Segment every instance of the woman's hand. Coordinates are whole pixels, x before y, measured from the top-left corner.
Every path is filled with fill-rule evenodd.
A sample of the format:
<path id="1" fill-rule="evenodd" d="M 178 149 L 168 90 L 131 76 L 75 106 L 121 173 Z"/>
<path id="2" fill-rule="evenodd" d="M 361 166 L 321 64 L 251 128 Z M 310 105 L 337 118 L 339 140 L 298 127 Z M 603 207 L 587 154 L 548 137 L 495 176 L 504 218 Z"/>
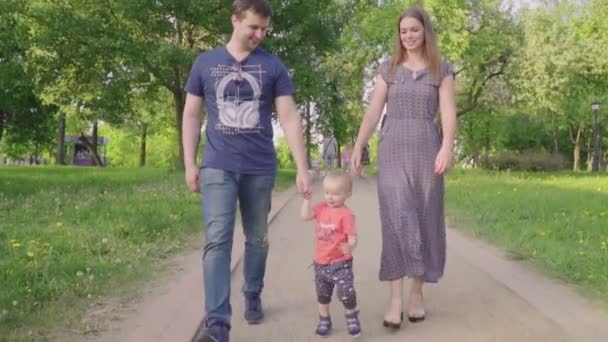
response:
<path id="1" fill-rule="evenodd" d="M 363 175 L 362 174 L 363 169 L 362 162 L 362 149 L 361 147 L 355 146 L 353 149 L 351 156 L 351 167 L 352 171 L 356 173 L 359 176 Z"/>
<path id="2" fill-rule="evenodd" d="M 444 147 L 442 146 L 438 153 L 436 157 L 434 171 L 435 175 L 443 175 L 451 166 L 453 159 L 453 153 L 451 148 Z"/>

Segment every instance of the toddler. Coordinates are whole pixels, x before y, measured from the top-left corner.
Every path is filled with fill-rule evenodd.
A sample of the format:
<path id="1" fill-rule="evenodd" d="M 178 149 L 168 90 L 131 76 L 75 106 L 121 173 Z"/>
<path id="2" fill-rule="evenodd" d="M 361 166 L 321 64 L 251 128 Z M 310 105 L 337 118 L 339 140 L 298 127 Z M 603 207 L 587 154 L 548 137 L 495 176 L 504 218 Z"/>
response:
<path id="1" fill-rule="evenodd" d="M 346 199 L 352 195 L 352 179 L 347 173 L 340 171 L 334 171 L 327 174 L 323 180 L 324 201 L 311 209 L 310 197 L 303 200 L 301 211 L 302 218 L 307 221 L 315 220 L 315 232 L 316 242 L 314 263 L 316 290 L 319 307 L 319 321 L 315 333 L 322 338 L 330 334 L 332 327 L 329 308 L 334 287 L 336 287 L 337 295 L 342 302 L 346 310 L 346 320 L 348 332 L 351 336 L 356 337 L 360 335 L 361 330 L 356 302 L 356 293 L 354 288 L 353 263 L 352 252 L 357 244 L 355 220 L 353 213 L 345 204 Z"/>

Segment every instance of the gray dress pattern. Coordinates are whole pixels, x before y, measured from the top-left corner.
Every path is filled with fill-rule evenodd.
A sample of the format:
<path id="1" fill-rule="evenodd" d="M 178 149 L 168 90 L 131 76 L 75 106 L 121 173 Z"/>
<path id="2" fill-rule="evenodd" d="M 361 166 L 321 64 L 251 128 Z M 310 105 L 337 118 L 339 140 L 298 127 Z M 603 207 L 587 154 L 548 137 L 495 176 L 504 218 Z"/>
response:
<path id="1" fill-rule="evenodd" d="M 444 209 L 444 184 L 443 177 L 434 175 L 434 163 L 441 144 L 441 131 L 435 121 L 439 105 L 439 83 L 433 81 L 430 70 L 424 69 L 414 72 L 401 65 L 397 66 L 392 74 L 388 74 L 388 61 L 379 66 L 380 75 L 388 85 L 387 111 L 380 131 L 378 159 L 378 189 L 382 237 L 382 248 L 379 278 L 383 281 L 397 280 L 403 277 L 421 277 L 426 282 L 437 282 L 443 275 L 446 256 L 446 243 Z M 441 80 L 452 74 L 451 64 L 443 62 L 441 66 Z"/>

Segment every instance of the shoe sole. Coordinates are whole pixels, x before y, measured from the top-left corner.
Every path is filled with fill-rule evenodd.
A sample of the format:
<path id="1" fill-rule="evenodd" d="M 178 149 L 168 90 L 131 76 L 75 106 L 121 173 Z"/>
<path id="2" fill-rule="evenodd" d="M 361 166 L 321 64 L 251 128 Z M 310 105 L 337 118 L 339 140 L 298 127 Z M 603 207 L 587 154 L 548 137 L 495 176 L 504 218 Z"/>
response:
<path id="1" fill-rule="evenodd" d="M 218 340 L 211 336 L 207 335 L 205 336 L 204 336 L 196 342 L 218 342 Z"/>
<path id="2" fill-rule="evenodd" d="M 412 323 L 417 323 L 421 322 L 425 320 L 425 316 L 417 317 L 410 316 L 409 318 L 408 316 L 408 321 Z"/>
<path id="3" fill-rule="evenodd" d="M 252 321 L 247 320 L 247 323 L 250 325 L 257 325 L 262 323 L 264 319 L 262 318 L 263 319 L 255 320 L 250 320 Z"/>
<path id="4" fill-rule="evenodd" d="M 395 330 L 399 330 L 401 327 L 401 323 L 395 323 L 387 321 L 383 321 L 383 325 L 384 327 L 389 328 Z"/>

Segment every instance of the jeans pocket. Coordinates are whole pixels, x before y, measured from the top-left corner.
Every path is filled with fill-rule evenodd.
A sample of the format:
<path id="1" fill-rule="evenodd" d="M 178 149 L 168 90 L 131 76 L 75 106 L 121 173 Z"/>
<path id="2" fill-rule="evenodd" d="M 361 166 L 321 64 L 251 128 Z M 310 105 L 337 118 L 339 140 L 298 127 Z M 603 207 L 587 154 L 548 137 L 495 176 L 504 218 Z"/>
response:
<path id="1" fill-rule="evenodd" d="M 220 169 L 208 168 L 203 168 L 200 173 L 201 177 L 200 178 L 200 185 L 222 185 L 225 181 L 225 171 Z"/>

